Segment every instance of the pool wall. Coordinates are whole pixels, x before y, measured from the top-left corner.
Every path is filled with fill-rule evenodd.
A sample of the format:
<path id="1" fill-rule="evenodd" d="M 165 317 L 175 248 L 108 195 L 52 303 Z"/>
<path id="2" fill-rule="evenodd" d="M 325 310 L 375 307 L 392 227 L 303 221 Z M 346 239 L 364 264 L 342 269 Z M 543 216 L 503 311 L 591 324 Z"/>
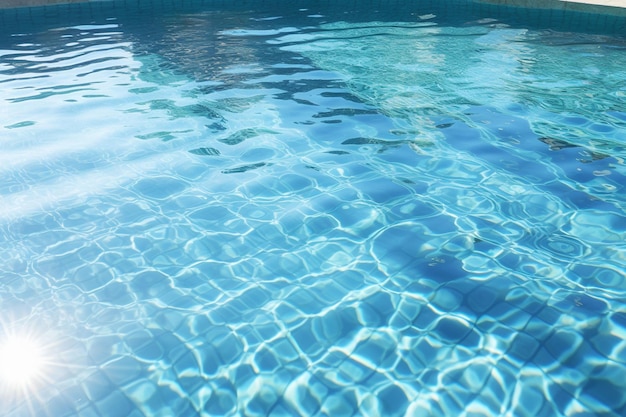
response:
<path id="1" fill-rule="evenodd" d="M 503 6 L 507 6 L 530 9 L 542 9 L 557 10 L 574 11 L 593 14 L 626 16 L 626 0 L 576 0 L 572 1 L 554 0 L 473 0 L 477 2 Z"/>
<path id="2" fill-rule="evenodd" d="M 62 4 L 79 3 L 88 1 L 90 0 L 5 0 L 0 4 L 0 8 L 10 8 L 33 7 Z"/>
<path id="3" fill-rule="evenodd" d="M 456 11 L 473 15 L 480 15 L 503 20 L 507 23 L 523 26 L 531 26 L 554 30 L 570 30 L 574 27 L 581 31 L 603 34 L 626 34 L 626 7 L 613 7 L 558 0 L 452 0 L 443 5 L 433 1 L 434 9 L 453 7 Z M 140 11 L 143 15 L 157 13 L 161 10 L 170 10 L 191 11 L 200 9 L 208 4 L 223 3 L 226 8 L 241 7 L 250 1 L 214 0 L 4 0 L 0 6 L 0 27 L 6 30 L 10 28 L 40 27 L 60 22 L 66 22 L 74 16 L 84 22 L 85 14 L 119 13 L 123 11 Z M 370 7 L 381 9 L 410 9 L 410 4 L 401 0 L 318 0 L 313 4 L 318 8 L 331 9 L 335 7 L 349 7 L 352 2 L 362 5 L 366 1 Z M 584 0 L 591 2 L 616 2 L 626 3 L 626 0 Z M 415 0 L 421 4 L 433 0 Z"/>
<path id="4" fill-rule="evenodd" d="M 561 0 L 467 0 L 471 3 L 483 3 L 516 7 L 563 10 L 581 11 L 587 13 L 606 14 L 626 16 L 626 0 L 571 0 L 567 1 Z M 0 8 L 11 8 L 36 7 L 63 4 L 92 2 L 113 1 L 116 0 L 3 0 L 0 4 Z"/>
<path id="5" fill-rule="evenodd" d="M 560 25 L 577 27 L 585 31 L 626 35 L 626 1 L 606 0 L 588 0 L 596 4 L 579 1 L 545 0 L 470 0 L 482 13 L 487 12 L 497 18 L 506 16 L 513 17 L 517 23 L 549 27 L 558 30 Z M 607 4 L 612 3 L 622 3 L 622 8 Z M 606 4 L 599 4 L 604 1 Z"/>

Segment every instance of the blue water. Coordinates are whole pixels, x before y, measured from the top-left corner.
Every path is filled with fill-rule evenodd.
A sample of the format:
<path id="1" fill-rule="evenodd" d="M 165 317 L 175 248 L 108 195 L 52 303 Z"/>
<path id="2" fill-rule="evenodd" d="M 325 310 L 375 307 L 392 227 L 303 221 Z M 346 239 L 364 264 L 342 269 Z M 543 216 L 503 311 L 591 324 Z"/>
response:
<path id="1" fill-rule="evenodd" d="M 519 9 L 471 8 L 463 1 L 221 2 L 182 0 L 178 2 L 107 2 L 37 9 L 1 16 L 0 41 L 0 347 L 17 336 L 35 341 L 42 364 L 29 381 L 16 383 L 11 373 L 0 378 L 0 415 L 9 417 L 130 416 L 625 416 L 626 412 L 626 43 L 623 33 L 578 25 L 580 16 L 538 12 L 532 22 Z"/>

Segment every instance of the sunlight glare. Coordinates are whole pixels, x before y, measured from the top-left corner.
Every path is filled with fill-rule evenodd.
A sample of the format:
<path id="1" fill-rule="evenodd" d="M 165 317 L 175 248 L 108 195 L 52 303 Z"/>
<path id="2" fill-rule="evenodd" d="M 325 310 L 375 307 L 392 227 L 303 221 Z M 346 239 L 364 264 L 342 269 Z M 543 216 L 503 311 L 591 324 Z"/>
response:
<path id="1" fill-rule="evenodd" d="M 23 336 L 13 335 L 6 340 L 1 342 L 0 347 L 0 383 L 11 385 L 17 388 L 18 386 L 23 387 L 34 382 L 40 377 L 43 372 L 43 366 L 45 362 L 42 350 L 36 340 Z"/>

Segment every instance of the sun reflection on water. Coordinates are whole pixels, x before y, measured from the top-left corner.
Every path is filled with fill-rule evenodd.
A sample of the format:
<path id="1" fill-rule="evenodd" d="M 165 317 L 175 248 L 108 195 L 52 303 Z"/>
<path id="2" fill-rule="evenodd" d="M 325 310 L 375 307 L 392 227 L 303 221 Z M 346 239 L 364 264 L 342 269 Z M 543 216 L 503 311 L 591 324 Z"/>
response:
<path id="1" fill-rule="evenodd" d="M 11 335 L 1 342 L 0 347 L 0 386 L 16 389 L 26 389 L 30 384 L 34 384 L 43 377 L 46 363 L 45 353 L 40 343 L 36 338 L 23 335 Z"/>
<path id="2" fill-rule="evenodd" d="M 42 388 L 51 384 L 54 366 L 52 345 L 40 333 L 33 331 L 33 329 L 18 331 L 0 325 L 0 404 L 5 404 L 9 410 L 22 404 L 26 405 L 27 409 L 32 410 L 35 404 L 40 404 L 44 402 L 40 392 Z M 30 415 L 37 414 L 31 411 Z"/>
<path id="3" fill-rule="evenodd" d="M 16 319 L 0 316 L 0 416 L 30 417 L 41 416 L 43 411 L 48 409 L 51 401 L 67 401 L 65 397 L 60 397 L 66 388 L 75 386 L 77 379 L 85 369 L 81 351 L 76 350 L 71 337 L 53 326 L 47 326 L 50 322 L 39 317 L 38 324 L 33 324 L 33 320 Z M 70 398 L 68 404 L 73 404 L 80 399 Z"/>

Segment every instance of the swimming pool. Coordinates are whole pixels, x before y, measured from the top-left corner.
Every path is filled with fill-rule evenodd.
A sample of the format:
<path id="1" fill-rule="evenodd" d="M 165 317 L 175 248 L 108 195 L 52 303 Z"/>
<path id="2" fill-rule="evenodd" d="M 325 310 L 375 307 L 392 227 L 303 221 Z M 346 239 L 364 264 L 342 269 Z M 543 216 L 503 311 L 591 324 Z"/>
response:
<path id="1" fill-rule="evenodd" d="M 626 188 L 626 40 L 620 27 L 580 25 L 587 15 L 500 8 L 461 1 L 263 2 L 183 1 L 107 2 L 1 12 L 0 41 L 0 305 L 0 401 L 9 416 L 392 416 L 618 416 L 626 414 Z"/>

